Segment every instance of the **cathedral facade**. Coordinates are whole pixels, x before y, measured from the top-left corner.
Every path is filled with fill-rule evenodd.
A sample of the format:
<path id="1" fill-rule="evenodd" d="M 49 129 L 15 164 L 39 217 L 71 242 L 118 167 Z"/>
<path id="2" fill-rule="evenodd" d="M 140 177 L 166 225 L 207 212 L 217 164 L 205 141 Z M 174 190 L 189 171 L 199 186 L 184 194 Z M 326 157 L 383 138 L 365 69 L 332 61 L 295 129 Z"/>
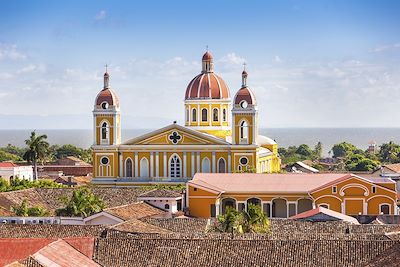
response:
<path id="1" fill-rule="evenodd" d="M 278 155 L 278 145 L 274 140 L 258 134 L 258 107 L 255 96 L 247 84 L 247 71 L 242 71 L 242 85 L 235 95 L 232 102 L 229 89 L 223 79 L 214 73 L 214 63 L 212 55 L 207 51 L 202 57 L 202 72 L 192 79 L 186 89 L 184 105 L 185 119 L 185 126 L 174 123 L 165 127 L 125 141 L 121 142 L 121 125 L 120 102 L 118 96 L 109 84 L 110 77 L 106 70 L 104 77 L 104 87 L 98 94 L 96 98 L 93 113 L 93 183 L 98 185 L 117 186 L 125 186 L 152 183 L 180 183 L 188 181 L 197 173 L 222 173 L 245 172 L 271 173 L 280 171 L 280 159 Z"/>

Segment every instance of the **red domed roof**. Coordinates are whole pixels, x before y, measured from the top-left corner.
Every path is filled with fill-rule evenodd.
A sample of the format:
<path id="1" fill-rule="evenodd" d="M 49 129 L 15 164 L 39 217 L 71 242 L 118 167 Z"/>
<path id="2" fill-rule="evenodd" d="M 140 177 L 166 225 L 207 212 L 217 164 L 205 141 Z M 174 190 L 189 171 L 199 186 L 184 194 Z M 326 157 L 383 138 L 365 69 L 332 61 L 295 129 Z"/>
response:
<path id="1" fill-rule="evenodd" d="M 213 60 L 213 57 L 211 53 L 207 51 L 203 56 L 202 59 L 204 61 L 209 61 Z"/>
<path id="2" fill-rule="evenodd" d="M 114 91 L 110 88 L 106 88 L 99 92 L 99 93 L 96 98 L 95 106 L 96 105 L 100 105 L 104 102 L 106 102 L 109 104 L 107 105 L 119 106 L 119 101 L 118 97 Z"/>
<path id="3" fill-rule="evenodd" d="M 223 79 L 217 75 L 212 72 L 207 73 L 202 73 L 197 76 L 191 81 L 187 87 L 185 95 L 185 100 L 192 99 L 226 99 L 230 98 L 229 89 Z"/>
<path id="4" fill-rule="evenodd" d="M 237 93 L 235 96 L 234 103 L 238 105 L 244 100 L 249 104 L 252 105 L 256 105 L 256 99 L 252 91 L 246 86 L 247 87 L 242 87 Z"/>

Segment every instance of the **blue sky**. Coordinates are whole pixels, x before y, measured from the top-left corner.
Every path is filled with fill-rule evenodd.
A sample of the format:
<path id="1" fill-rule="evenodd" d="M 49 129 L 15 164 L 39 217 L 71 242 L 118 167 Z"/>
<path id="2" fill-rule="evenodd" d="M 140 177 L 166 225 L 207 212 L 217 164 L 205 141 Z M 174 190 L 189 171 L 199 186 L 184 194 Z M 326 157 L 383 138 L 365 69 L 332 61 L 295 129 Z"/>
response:
<path id="1" fill-rule="evenodd" d="M 399 102 L 400 92 L 400 1 L 326 1 L 137 1 L 2 1 L 2 14 L 0 22 L 0 122 L 7 128 L 21 128 L 36 125 L 40 128 L 90 128 L 93 101 L 102 84 L 103 65 L 110 64 L 111 84 L 120 96 L 124 127 L 159 127 L 174 120 L 183 121 L 183 97 L 187 83 L 200 72 L 200 60 L 207 44 L 215 59 L 215 69 L 227 82 L 233 96 L 240 85 L 240 74 L 243 61 L 248 63 L 249 83 L 256 95 L 260 106 L 260 127 L 400 127 L 400 122 L 392 119 L 400 116 Z"/>

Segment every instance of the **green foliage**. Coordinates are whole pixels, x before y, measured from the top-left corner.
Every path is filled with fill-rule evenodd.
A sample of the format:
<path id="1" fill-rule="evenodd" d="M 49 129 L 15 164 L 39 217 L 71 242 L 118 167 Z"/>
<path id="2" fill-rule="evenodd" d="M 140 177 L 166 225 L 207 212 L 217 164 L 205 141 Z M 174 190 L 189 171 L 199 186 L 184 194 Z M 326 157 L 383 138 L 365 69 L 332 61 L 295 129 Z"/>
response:
<path id="1" fill-rule="evenodd" d="M 44 161 L 48 153 L 49 145 L 50 144 L 46 141 L 47 139 L 47 135 L 40 135 L 38 136 L 34 130 L 31 134 L 29 139 L 25 140 L 25 142 L 28 147 L 23 156 L 24 159 L 35 164 L 38 161 Z"/>
<path id="2" fill-rule="evenodd" d="M 355 146 L 351 144 L 346 142 L 341 142 L 343 143 L 336 144 L 332 147 L 333 157 L 336 158 L 342 157 L 346 157 L 358 150 Z"/>
<path id="3" fill-rule="evenodd" d="M 5 151 L 1 149 L 0 150 L 0 162 L 5 161 L 21 161 L 22 159 L 18 156 Z"/>
<path id="4" fill-rule="evenodd" d="M 17 147 L 13 145 L 9 144 L 5 147 L 0 148 L 0 150 L 14 155 L 17 156 L 22 159 L 23 156 L 26 151 L 26 149 L 24 148 Z"/>
<path id="5" fill-rule="evenodd" d="M 44 208 L 39 206 L 31 207 L 28 206 L 28 202 L 25 198 L 19 206 L 14 206 L 10 209 L 18 216 L 21 216 L 26 217 L 30 216 L 35 217 L 41 217 L 48 216 L 49 214 L 49 212 Z"/>
<path id="6" fill-rule="evenodd" d="M 295 162 L 307 160 L 316 160 L 320 158 L 321 158 L 322 150 L 322 143 L 318 142 L 316 145 L 314 150 L 311 149 L 308 145 L 304 144 L 299 145 L 298 147 L 296 146 L 290 146 L 287 148 L 278 148 L 278 152 L 281 157 L 283 165 L 284 164 L 290 165 L 295 163 Z"/>
<path id="7" fill-rule="evenodd" d="M 352 154 L 352 155 L 348 157 L 345 163 L 346 163 L 346 169 L 350 171 L 371 171 L 375 169 L 379 166 L 379 162 L 370 159 L 365 157 L 365 156 L 358 154 Z"/>
<path id="8" fill-rule="evenodd" d="M 20 179 L 16 177 L 9 183 L 5 180 L 4 179 L 0 179 L 0 192 L 4 192 L 20 190 L 32 188 L 60 188 L 65 187 L 64 185 L 48 180 L 41 180 L 31 181 L 24 179 Z"/>
<path id="9" fill-rule="evenodd" d="M 218 219 L 218 223 L 215 229 L 220 232 L 232 233 L 237 233 L 241 234 L 246 233 L 270 233 L 270 225 L 269 220 L 265 213 L 262 210 L 260 206 L 249 203 L 246 211 L 240 212 L 228 206 L 225 214 L 219 215 L 217 219 Z"/>
<path id="10" fill-rule="evenodd" d="M 297 154 L 308 158 L 312 156 L 313 154 L 313 152 L 309 146 L 305 144 L 301 144 L 297 149 L 295 153 Z"/>
<path id="11" fill-rule="evenodd" d="M 390 143 L 385 143 L 380 146 L 379 156 L 381 161 L 385 163 L 396 163 L 400 162 L 400 145 L 396 144 L 392 141 L 388 142 Z"/>
<path id="12" fill-rule="evenodd" d="M 85 217 L 89 216 L 94 213 L 102 211 L 106 207 L 104 201 L 96 196 L 92 192 L 89 188 L 85 187 L 81 187 L 76 190 L 74 190 L 72 195 L 69 199 L 64 197 L 60 199 L 65 206 L 66 207 L 56 210 L 56 214 L 59 216 L 74 216 Z"/>
<path id="13" fill-rule="evenodd" d="M 74 156 L 88 163 L 92 163 L 92 150 L 90 149 L 84 149 L 70 144 L 66 144 L 61 146 L 55 145 L 51 146 L 50 148 L 52 156 L 55 159 L 59 159 L 64 158 L 68 156 Z"/>

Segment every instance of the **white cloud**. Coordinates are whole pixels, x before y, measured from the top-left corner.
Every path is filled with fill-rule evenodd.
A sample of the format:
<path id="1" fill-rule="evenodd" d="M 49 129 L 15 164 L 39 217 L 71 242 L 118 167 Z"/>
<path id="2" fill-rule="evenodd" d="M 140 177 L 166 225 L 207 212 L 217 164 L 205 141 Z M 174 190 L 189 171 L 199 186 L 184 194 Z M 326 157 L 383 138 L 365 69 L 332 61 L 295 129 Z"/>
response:
<path id="1" fill-rule="evenodd" d="M 106 18 L 107 14 L 105 10 L 102 10 L 98 12 L 95 16 L 95 20 L 98 21 L 102 20 Z"/>
<path id="2" fill-rule="evenodd" d="M 393 43 L 395 44 L 381 45 L 376 47 L 371 51 L 374 52 L 382 52 L 388 50 L 396 49 L 400 48 L 400 43 Z"/>
<path id="3" fill-rule="evenodd" d="M 277 55 L 275 55 L 274 60 L 276 63 L 282 63 L 283 62 L 281 58 Z"/>
<path id="4" fill-rule="evenodd" d="M 0 60 L 6 59 L 13 60 L 22 60 L 27 58 L 27 56 L 25 54 L 18 50 L 16 45 L 14 44 L 10 44 L 0 43 Z"/>
<path id="5" fill-rule="evenodd" d="M 400 110 L 394 109 L 400 98 L 400 70 L 393 64 L 354 59 L 343 61 L 294 63 L 288 60 L 283 64 L 258 64 L 250 62 L 248 85 L 255 93 L 259 107 L 260 127 L 315 127 L 342 126 L 348 127 L 361 126 L 400 126 L 400 122 L 388 119 L 400 116 Z M 25 63 L 13 71 L 8 68 L 0 73 L 2 84 L 0 91 L 3 109 L 16 114 L 48 115 L 67 114 L 83 114 L 90 121 L 93 102 L 97 94 L 102 88 L 103 66 L 82 66 L 78 68 L 64 68 L 57 67 L 47 68 L 45 64 Z M 108 68 L 111 78 L 110 83 L 120 97 L 123 121 L 129 116 L 134 116 L 144 111 L 147 117 L 165 118 L 182 122 L 183 114 L 183 99 L 186 87 L 192 78 L 201 72 L 201 60 L 189 60 L 179 55 L 166 60 L 146 59 L 134 59 L 113 64 Z M 240 74 L 244 58 L 234 53 L 230 53 L 215 61 L 216 72 L 228 83 L 232 97 L 240 86 Z"/>

